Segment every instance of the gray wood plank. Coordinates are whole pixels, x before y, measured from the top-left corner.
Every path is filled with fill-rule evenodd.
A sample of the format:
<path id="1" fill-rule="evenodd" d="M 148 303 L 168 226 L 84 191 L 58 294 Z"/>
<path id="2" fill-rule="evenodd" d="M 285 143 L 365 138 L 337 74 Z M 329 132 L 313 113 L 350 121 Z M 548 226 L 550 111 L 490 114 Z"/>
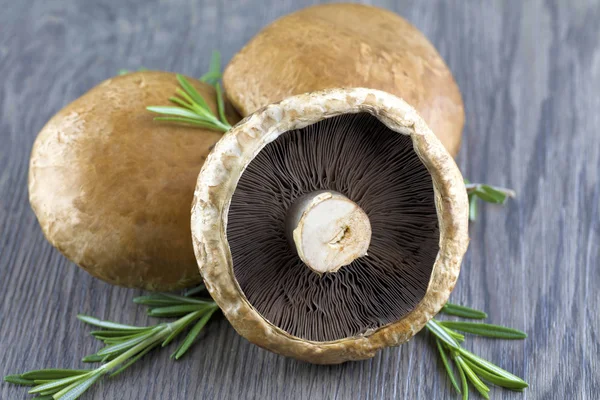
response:
<path id="1" fill-rule="evenodd" d="M 596 399 L 600 390 L 600 298 L 596 291 L 600 283 L 600 134 L 600 32 L 600 1 L 415 1 L 370 1 L 398 12 L 424 31 L 448 62 L 463 92 L 467 116 L 464 140 L 458 164 L 469 179 L 516 188 L 519 197 L 505 207 L 483 206 L 478 222 L 471 227 L 471 245 L 452 301 L 487 310 L 491 321 L 523 329 L 531 336 L 523 343 L 469 338 L 467 347 L 528 379 L 532 387 L 522 394 L 493 389 L 495 399 Z M 64 259 L 45 240 L 28 205 L 26 183 L 29 151 L 37 133 L 54 112 L 121 68 L 147 67 L 197 75 L 205 70 L 211 49 L 218 48 L 226 61 L 265 24 L 313 1 L 234 0 L 226 2 L 212 0 L 132 1 L 90 0 L 0 1 L 0 256 L 0 355 L 0 375 L 41 367 L 80 367 L 79 357 L 96 349 L 97 344 L 87 336 L 88 329 L 74 319 L 78 312 L 125 322 L 143 324 L 152 321 L 130 300 L 140 292 L 113 287 L 94 279 Z M 253 346 L 237 335 L 224 319 L 211 323 L 188 357 L 178 362 L 168 360 L 169 351 L 158 351 L 115 379 L 102 381 L 84 397 L 90 399 L 130 398 L 135 399 L 205 398 L 218 399 L 290 398 L 299 399 L 437 399 L 454 398 L 429 337 L 422 333 L 406 345 L 381 352 L 371 360 L 335 366 L 316 366 L 280 357 Z M 0 399 L 26 399 L 25 389 L 0 383 Z"/>

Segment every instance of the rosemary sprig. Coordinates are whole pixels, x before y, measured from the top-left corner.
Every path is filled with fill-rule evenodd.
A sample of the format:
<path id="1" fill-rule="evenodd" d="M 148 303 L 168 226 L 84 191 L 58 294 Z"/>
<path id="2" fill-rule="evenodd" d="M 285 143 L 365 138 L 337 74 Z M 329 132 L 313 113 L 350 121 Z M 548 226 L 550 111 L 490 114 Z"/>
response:
<path id="1" fill-rule="evenodd" d="M 426 325 L 427 329 L 435 336 L 436 345 L 446 371 L 454 388 L 464 399 L 468 399 L 468 381 L 484 398 L 489 399 L 489 388 L 483 381 L 512 390 L 522 390 L 529 386 L 524 380 L 464 349 L 457 338 L 465 337 L 457 333 L 454 329 L 464 332 L 489 337 L 509 339 L 523 339 L 527 337 L 524 332 L 511 328 L 495 325 L 479 323 L 448 321 L 440 321 L 432 318 Z M 467 318 L 482 319 L 482 316 L 488 316 L 483 312 L 466 307 L 448 303 L 441 311 L 452 315 L 457 315 L 456 309 L 460 315 Z M 454 366 L 458 369 L 461 383 L 460 388 L 448 358 L 448 353 L 454 362 Z"/>
<path id="2" fill-rule="evenodd" d="M 232 128 L 226 118 L 223 92 L 219 81 L 221 77 L 220 66 L 220 53 L 216 51 L 212 55 L 209 71 L 201 77 L 201 81 L 211 84 L 215 87 L 217 98 L 217 115 L 214 114 L 204 99 L 189 81 L 182 75 L 178 74 L 176 77 L 181 87 L 176 89 L 177 95 L 168 99 L 177 106 L 149 106 L 145 108 L 150 111 L 164 116 L 154 118 L 155 121 L 170 122 L 204 128 L 218 130 L 225 132 Z"/>
<path id="3" fill-rule="evenodd" d="M 218 307 L 212 300 L 195 297 L 201 291 L 197 289 L 182 296 L 170 294 L 156 294 L 134 298 L 134 302 L 149 306 L 148 314 L 152 316 L 169 317 L 180 317 L 173 322 L 141 327 L 106 321 L 84 315 L 78 315 L 78 319 L 85 323 L 102 329 L 90 332 L 92 336 L 103 342 L 105 346 L 96 352 L 83 358 L 83 362 L 101 362 L 100 366 L 94 369 L 79 370 L 63 369 L 46 369 L 29 371 L 21 374 L 9 375 L 4 378 L 6 382 L 33 387 L 29 393 L 52 399 L 72 400 L 77 398 L 102 377 L 108 374 L 112 377 L 122 372 L 150 351 L 158 346 L 165 347 L 185 330 L 191 327 L 188 334 L 170 357 L 177 359 L 181 358 L 196 340 L 204 327 Z"/>

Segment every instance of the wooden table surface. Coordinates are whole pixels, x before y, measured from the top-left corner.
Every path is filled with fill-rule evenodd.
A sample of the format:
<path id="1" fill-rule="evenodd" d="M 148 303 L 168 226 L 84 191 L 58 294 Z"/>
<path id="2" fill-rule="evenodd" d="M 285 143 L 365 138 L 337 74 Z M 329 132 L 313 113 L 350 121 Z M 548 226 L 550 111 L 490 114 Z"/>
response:
<path id="1" fill-rule="evenodd" d="M 519 196 L 504 207 L 484 206 L 477 222 L 470 227 L 471 242 L 452 301 L 486 310 L 492 323 L 506 324 L 528 332 L 529 340 L 514 342 L 469 337 L 466 347 L 529 380 L 531 388 L 520 394 L 493 388 L 493 399 L 598 399 L 600 395 L 600 212 L 600 1 L 464 1 L 373 1 L 402 15 L 427 34 L 450 66 L 463 93 L 466 109 L 466 126 L 458 164 L 466 177 L 478 181 L 514 188 Z M 313 2 L 293 0 L 163 0 L 130 1 L 88 0 L 0 0 L 0 294 L 0 375 L 44 367 L 81 367 L 80 357 L 97 349 L 98 344 L 88 336 L 89 329 L 74 318 L 78 312 L 128 323 L 149 324 L 144 310 L 130 301 L 141 292 L 111 286 L 88 276 L 47 243 L 28 204 L 27 176 L 29 152 L 37 132 L 56 111 L 120 69 L 143 67 L 199 75 L 206 70 L 212 48 L 221 50 L 225 63 L 264 25 L 285 14 Z M 210 323 L 202 339 L 185 359 L 175 363 L 168 358 L 170 351 L 157 351 L 115 379 L 102 381 L 86 394 L 84 399 L 443 399 L 455 397 L 427 333 L 398 348 L 384 350 L 371 360 L 334 366 L 316 366 L 284 358 L 256 347 L 237 335 L 224 319 Z M 25 389 L 0 382 L 0 399 L 26 399 Z"/>

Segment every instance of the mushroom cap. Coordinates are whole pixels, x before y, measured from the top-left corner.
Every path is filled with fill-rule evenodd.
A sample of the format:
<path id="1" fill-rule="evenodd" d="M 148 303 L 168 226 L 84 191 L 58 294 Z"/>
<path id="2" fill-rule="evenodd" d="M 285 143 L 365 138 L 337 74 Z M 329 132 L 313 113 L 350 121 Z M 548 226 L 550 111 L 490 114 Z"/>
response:
<path id="1" fill-rule="evenodd" d="M 68 258 L 94 276 L 113 284 L 151 290 L 170 290 L 190 286 L 200 282 L 190 236 L 189 208 L 193 198 L 194 183 L 211 146 L 223 135 L 212 130 L 178 126 L 153 121 L 154 115 L 145 109 L 148 105 L 168 105 L 168 98 L 174 95 L 178 84 L 174 73 L 147 71 L 127 74 L 106 80 L 61 110 L 46 124 L 37 137 L 31 154 L 29 176 L 29 199 L 46 238 Z M 216 106 L 214 90 L 209 85 L 191 80 L 213 110 Z M 238 122 L 239 118 L 231 108 L 228 114 L 230 123 Z"/>
<path id="2" fill-rule="evenodd" d="M 371 6 L 356 4 L 328 4 L 309 7 L 280 18 L 257 34 L 231 61 L 224 71 L 223 83 L 233 105 L 245 117 L 261 107 L 293 95 L 330 88 L 347 87 L 364 87 L 382 90 L 402 98 L 414 107 L 450 153 L 455 157 L 459 150 L 464 122 L 464 110 L 460 92 L 451 72 L 435 48 L 419 30 L 395 13 Z"/>
<path id="3" fill-rule="evenodd" d="M 236 331 L 255 344 L 279 354 L 318 364 L 331 364 L 373 357 L 379 349 L 404 343 L 424 327 L 425 323 L 439 312 L 453 289 L 459 273 L 461 261 L 468 244 L 468 201 L 462 177 L 453 159 L 416 111 L 404 101 L 390 94 L 374 89 L 355 88 L 351 89 L 333 89 L 298 95 L 268 106 L 247 117 L 223 136 L 209 156 L 198 177 L 192 209 L 192 236 L 198 264 L 208 290 Z M 320 121 L 342 115 L 368 113 L 375 117 L 392 132 L 408 136 L 415 153 L 430 174 L 433 191 L 435 211 L 439 228 L 439 250 L 433 264 L 424 295 L 411 311 L 398 320 L 351 336 L 332 340 L 312 340 L 293 335 L 265 318 L 247 298 L 236 277 L 227 229 L 235 217 L 229 214 L 233 196 L 244 172 L 255 157 L 268 145 L 275 142 L 284 133 L 310 126 Z"/>

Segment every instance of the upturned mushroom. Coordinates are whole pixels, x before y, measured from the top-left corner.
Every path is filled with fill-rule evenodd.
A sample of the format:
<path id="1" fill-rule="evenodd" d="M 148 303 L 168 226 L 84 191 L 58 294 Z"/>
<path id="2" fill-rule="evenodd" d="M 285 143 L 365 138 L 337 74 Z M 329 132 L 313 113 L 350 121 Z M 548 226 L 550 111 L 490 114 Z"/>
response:
<path id="1" fill-rule="evenodd" d="M 435 48 L 420 31 L 400 16 L 384 9 L 358 4 L 328 4 L 313 6 L 284 16 L 262 30 L 233 58 L 224 71 L 223 83 L 233 105 L 245 117 L 261 107 L 293 95 L 329 88 L 348 87 L 364 87 L 382 90 L 402 98 L 412 105 L 453 156 L 458 153 L 464 122 L 464 112 L 462 98 L 451 72 Z"/>
<path id="2" fill-rule="evenodd" d="M 468 202 L 462 177 L 453 159 L 416 111 L 403 100 L 382 91 L 357 88 L 328 90 L 291 97 L 257 111 L 226 133 L 208 157 L 198 177 L 192 210 L 192 236 L 199 267 L 209 292 L 237 332 L 259 346 L 283 355 L 315 363 L 326 364 L 370 358 L 382 347 L 399 345 L 412 337 L 442 308 L 454 287 L 468 242 L 467 226 Z"/>
<path id="3" fill-rule="evenodd" d="M 223 134 L 212 130 L 170 125 L 153 121 L 153 115 L 146 110 L 147 105 L 166 105 L 178 86 L 174 73 L 145 71 L 112 78 L 100 84 L 58 112 L 39 133 L 32 150 L 29 174 L 29 196 L 32 207 L 47 239 L 69 259 L 94 276 L 113 284 L 152 290 L 172 290 L 201 282 L 192 247 L 189 218 L 195 180 L 210 148 Z M 209 85 L 191 80 L 215 113 L 216 109 L 214 89 Z M 227 114 L 231 124 L 240 119 L 230 107 Z"/>

